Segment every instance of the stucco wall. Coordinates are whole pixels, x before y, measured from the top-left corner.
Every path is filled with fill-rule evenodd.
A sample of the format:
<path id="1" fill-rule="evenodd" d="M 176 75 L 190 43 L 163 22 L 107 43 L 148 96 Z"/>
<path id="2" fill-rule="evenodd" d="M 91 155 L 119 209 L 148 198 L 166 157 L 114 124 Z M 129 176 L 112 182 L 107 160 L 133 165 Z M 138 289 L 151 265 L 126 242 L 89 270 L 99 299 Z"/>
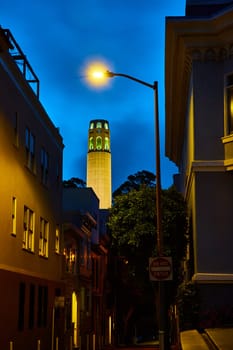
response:
<path id="1" fill-rule="evenodd" d="M 232 225 L 233 191 L 232 180 L 233 182 L 233 177 L 232 173 L 215 172 L 200 172 L 195 175 L 196 188 L 195 186 L 196 210 L 196 238 L 197 272 L 222 273 L 233 273 L 233 269 L 232 248 L 233 244 Z"/>

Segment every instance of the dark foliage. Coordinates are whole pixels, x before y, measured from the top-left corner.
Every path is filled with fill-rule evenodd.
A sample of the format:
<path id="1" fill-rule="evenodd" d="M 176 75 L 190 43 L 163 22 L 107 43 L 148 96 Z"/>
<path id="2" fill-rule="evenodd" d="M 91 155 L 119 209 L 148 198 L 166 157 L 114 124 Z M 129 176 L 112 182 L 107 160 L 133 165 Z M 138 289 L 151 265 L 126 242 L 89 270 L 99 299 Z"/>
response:
<path id="1" fill-rule="evenodd" d="M 135 322 L 138 308 L 142 300 L 155 300 L 155 295 L 157 284 L 153 283 L 149 280 L 148 264 L 149 257 L 157 255 L 156 246 L 157 239 L 156 216 L 156 197 L 155 176 L 151 173 L 146 171 L 142 171 L 128 177 L 128 180 L 115 191 L 113 206 L 110 211 L 110 216 L 108 224 L 111 233 L 113 254 L 118 257 L 118 264 L 116 293 L 122 296 L 124 303 L 118 305 L 118 315 L 121 315 L 120 320 L 124 325 L 124 333 L 128 328 L 128 333 L 133 318 Z M 175 188 L 172 187 L 166 190 L 162 190 L 162 223 L 164 250 L 164 255 L 173 257 L 173 281 L 169 283 L 168 303 L 173 302 L 176 294 L 177 288 L 182 278 L 180 264 L 185 254 L 187 234 L 187 221 L 186 206 L 181 194 L 177 192 Z"/>
<path id="2" fill-rule="evenodd" d="M 72 177 L 72 178 L 68 180 L 64 180 L 63 183 L 63 187 L 66 188 L 85 188 L 86 186 L 86 182 L 83 180 L 78 178 Z"/>

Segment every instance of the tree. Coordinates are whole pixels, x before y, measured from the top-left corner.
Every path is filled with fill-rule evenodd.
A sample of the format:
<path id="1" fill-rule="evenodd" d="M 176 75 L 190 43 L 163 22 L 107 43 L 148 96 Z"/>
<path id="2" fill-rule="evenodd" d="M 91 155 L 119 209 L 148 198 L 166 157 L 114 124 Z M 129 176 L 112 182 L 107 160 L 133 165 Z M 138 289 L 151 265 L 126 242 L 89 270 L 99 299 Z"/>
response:
<path id="1" fill-rule="evenodd" d="M 146 171 L 142 171 L 128 177 L 128 180 L 115 191 L 113 205 L 110 211 L 108 226 L 110 230 L 112 239 L 112 249 L 115 255 L 120 257 L 121 264 L 124 268 L 124 279 L 118 272 L 117 289 L 117 293 L 123 297 L 126 309 L 118 310 L 121 314 L 122 323 L 126 319 L 129 325 L 130 321 L 125 315 L 136 315 L 136 306 L 142 302 L 142 297 L 148 292 L 147 296 L 150 300 L 154 294 L 154 285 L 149 281 L 148 264 L 149 257 L 157 255 L 156 246 L 157 239 L 156 230 L 156 203 L 155 176 L 151 173 Z M 181 194 L 177 192 L 175 188 L 172 187 L 166 190 L 162 190 L 161 198 L 162 202 L 162 224 L 164 243 L 164 255 L 173 257 L 173 282 L 169 282 L 169 303 L 175 296 L 176 289 L 181 280 L 180 269 L 180 263 L 185 254 L 187 226 L 186 216 L 186 206 Z M 126 324 L 124 328 L 128 327 Z"/>
<path id="2" fill-rule="evenodd" d="M 84 180 L 74 177 L 72 177 L 72 178 L 68 180 L 64 180 L 63 183 L 63 187 L 66 188 L 85 188 L 86 186 L 86 182 Z"/>
<path id="3" fill-rule="evenodd" d="M 117 255 L 127 257 L 128 261 L 138 261 L 137 257 L 145 257 L 146 259 L 150 256 L 156 256 L 157 253 L 156 248 L 157 237 L 156 230 L 156 193 L 154 183 L 152 180 L 155 176 L 148 172 L 143 171 L 128 177 L 128 180 L 114 192 L 118 194 L 114 196 L 113 206 L 110 211 L 108 226 L 111 232 L 112 242 L 112 246 Z M 162 201 L 162 224 L 164 243 L 164 255 L 173 257 L 175 270 L 175 279 L 179 278 L 178 273 L 180 262 L 184 256 L 186 245 L 187 221 L 186 205 L 181 194 L 173 186 L 168 189 L 162 191 L 161 199 Z M 141 178 L 141 184 L 137 180 Z"/>
<path id="4" fill-rule="evenodd" d="M 127 179 L 118 189 L 113 192 L 113 198 L 121 194 L 127 193 L 134 189 L 138 190 L 142 184 L 144 184 L 148 187 L 154 187 L 155 185 L 155 178 L 156 178 L 154 174 L 148 171 L 144 170 L 142 170 L 133 175 L 129 175 Z"/>

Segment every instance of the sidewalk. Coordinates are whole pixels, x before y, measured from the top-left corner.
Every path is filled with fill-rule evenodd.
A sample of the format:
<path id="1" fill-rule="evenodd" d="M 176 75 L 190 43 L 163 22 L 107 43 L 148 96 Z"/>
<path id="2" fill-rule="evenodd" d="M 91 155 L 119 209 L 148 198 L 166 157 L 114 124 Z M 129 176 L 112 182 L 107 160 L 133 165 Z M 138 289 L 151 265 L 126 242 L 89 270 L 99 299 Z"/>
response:
<path id="1" fill-rule="evenodd" d="M 217 349 L 224 350 L 233 350 L 233 328 L 214 328 L 210 329 L 205 329 L 205 333 L 204 334 L 208 335 L 208 336 Z M 181 347 L 182 350 L 208 350 L 210 349 L 203 337 L 197 330 L 187 330 L 189 331 L 184 331 L 180 333 Z"/>
<path id="2" fill-rule="evenodd" d="M 184 350 L 209 350 L 209 348 L 207 344 L 201 334 L 196 330 L 188 330 L 180 333 L 181 349 Z"/>
<path id="3" fill-rule="evenodd" d="M 233 350 L 233 328 L 215 328 L 211 329 L 206 329 L 205 332 L 216 346 L 217 348 L 225 350 Z"/>

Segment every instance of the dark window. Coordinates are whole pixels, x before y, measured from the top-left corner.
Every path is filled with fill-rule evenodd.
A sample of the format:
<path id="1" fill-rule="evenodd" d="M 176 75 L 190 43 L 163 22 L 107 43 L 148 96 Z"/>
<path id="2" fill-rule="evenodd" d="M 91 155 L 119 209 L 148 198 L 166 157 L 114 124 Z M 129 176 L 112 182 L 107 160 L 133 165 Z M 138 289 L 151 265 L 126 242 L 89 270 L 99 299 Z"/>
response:
<path id="1" fill-rule="evenodd" d="M 18 123 L 18 114 L 19 113 L 15 112 L 14 119 L 14 142 L 17 147 L 19 146 L 19 138 Z"/>
<path id="2" fill-rule="evenodd" d="M 45 185 L 49 184 L 48 183 L 49 160 L 49 156 L 47 151 L 43 148 L 41 150 L 41 182 Z"/>
<path id="3" fill-rule="evenodd" d="M 21 332 L 24 328 L 24 318 L 25 300 L 25 292 L 26 286 L 25 288 L 25 283 L 21 282 L 19 286 L 19 296 L 18 313 L 18 328 Z"/>
<path id="4" fill-rule="evenodd" d="M 39 286 L 38 289 L 38 310 L 37 323 L 38 327 L 46 327 L 47 325 L 47 317 L 48 299 L 48 287 L 46 286 Z"/>
<path id="5" fill-rule="evenodd" d="M 34 172 L 35 164 L 35 137 L 32 133 L 28 128 L 26 128 L 25 133 L 25 139 L 26 157 L 26 162 L 27 166 L 30 170 Z"/>
<path id="6" fill-rule="evenodd" d="M 60 308 L 56 307 L 55 310 L 55 320 L 58 320 L 60 317 Z M 59 288 L 55 288 L 55 297 L 57 297 L 61 296 L 61 289 Z"/>
<path id="7" fill-rule="evenodd" d="M 99 288 L 99 263 L 98 258 L 94 258 L 93 260 L 92 258 L 92 274 L 93 278 L 92 280 L 93 284 L 93 288 L 94 290 L 98 290 Z"/>
<path id="8" fill-rule="evenodd" d="M 34 327 L 34 323 L 35 307 L 35 285 L 33 284 L 30 285 L 29 300 L 29 329 L 31 329 Z"/>

